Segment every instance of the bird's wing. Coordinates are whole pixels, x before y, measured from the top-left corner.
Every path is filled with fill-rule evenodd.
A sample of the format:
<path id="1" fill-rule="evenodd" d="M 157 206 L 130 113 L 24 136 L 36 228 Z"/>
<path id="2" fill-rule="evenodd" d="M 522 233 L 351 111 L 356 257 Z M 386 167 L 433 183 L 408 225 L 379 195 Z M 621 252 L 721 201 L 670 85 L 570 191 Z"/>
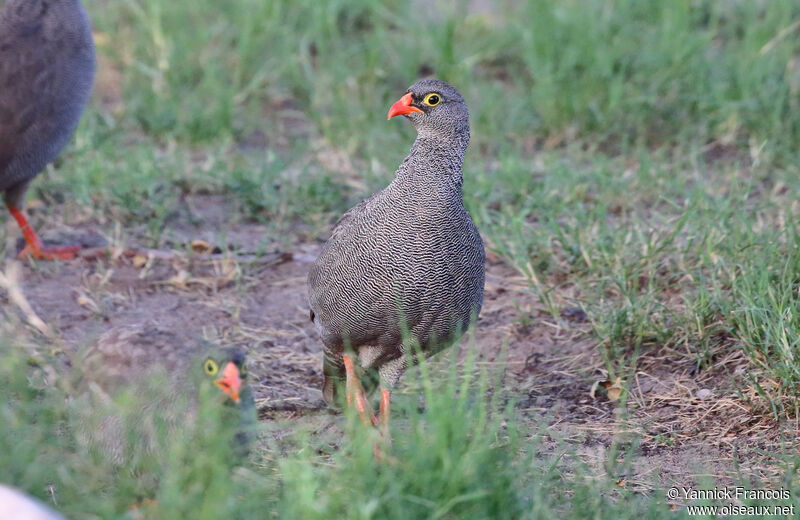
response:
<path id="1" fill-rule="evenodd" d="M 376 308 L 376 303 L 387 296 L 380 286 L 364 279 L 362 269 L 371 270 L 369 266 L 380 266 L 386 253 L 383 249 L 366 246 L 363 242 L 371 233 L 367 228 L 375 224 L 372 212 L 382 201 L 378 192 L 349 210 L 337 222 L 330 237 L 309 271 L 308 280 L 309 303 L 316 322 L 325 343 L 338 344 L 343 321 L 362 324 L 368 320 L 380 320 L 381 309 Z M 367 330 L 350 330 L 350 340 L 356 345 L 366 344 L 374 338 Z M 357 293 L 357 299 L 352 298 Z"/>
<path id="2" fill-rule="evenodd" d="M 7 134 L 4 130 L 3 126 L 0 123 L 0 179 L 2 178 L 2 174 L 11 162 L 12 150 L 9 136 Z"/>
<path id="3" fill-rule="evenodd" d="M 331 237 L 329 241 L 340 235 L 343 231 L 349 227 L 354 217 L 363 212 L 366 207 L 380 192 L 377 192 L 372 195 L 355 206 L 351 208 L 341 216 L 333 226 Z"/>
<path id="4" fill-rule="evenodd" d="M 2 174 L 7 167 L 11 160 L 14 143 L 12 140 L 12 126 L 14 123 L 13 101 L 10 96 L 13 73 L 12 67 L 15 59 L 11 52 L 13 48 L 10 44 L 6 44 L 7 39 L 0 32 L 0 184 L 2 184 Z"/>
<path id="5" fill-rule="evenodd" d="M 310 297 L 312 302 L 318 297 L 318 284 L 320 280 L 320 264 L 326 262 L 326 254 L 339 238 L 343 235 L 353 222 L 354 217 L 362 213 L 371 200 L 372 200 L 381 192 L 377 192 L 350 209 L 341 216 L 334 225 L 331 234 L 322 251 L 310 271 L 308 280 L 309 284 Z M 309 313 L 310 321 L 315 322 L 316 315 L 312 307 Z"/>

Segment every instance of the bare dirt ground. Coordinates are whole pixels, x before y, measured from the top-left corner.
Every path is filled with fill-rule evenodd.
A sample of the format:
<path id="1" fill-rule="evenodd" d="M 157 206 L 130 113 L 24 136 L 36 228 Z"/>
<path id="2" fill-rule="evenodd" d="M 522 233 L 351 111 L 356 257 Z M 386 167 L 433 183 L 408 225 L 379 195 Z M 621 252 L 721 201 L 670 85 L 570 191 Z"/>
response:
<path id="1" fill-rule="evenodd" d="M 584 315 L 579 309 L 563 309 L 557 320 L 547 314 L 525 279 L 492 254 L 488 261 L 485 303 L 474 339 L 480 366 L 498 371 L 503 391 L 513 398 L 532 436 L 541 435 L 544 455 L 566 450 L 602 472 L 610 450 L 633 451 L 635 463 L 614 469 L 621 484 L 649 489 L 654 485 L 689 485 L 706 475 L 727 483 L 751 477 L 774 477 L 778 470 L 773 465 L 781 450 L 792 449 L 798 424 L 779 424 L 766 414 L 758 413 L 734 390 L 745 364 L 733 350 L 721 352 L 713 370 L 696 372 L 665 349 L 656 349 L 641 358 L 624 407 L 610 400 L 603 389 L 591 389 L 607 377 Z M 211 219 L 215 232 L 225 231 L 236 254 L 186 253 L 193 240 L 204 240 L 213 252 L 213 233 L 204 234 L 186 222 L 170 226 L 175 250 L 143 252 L 94 261 L 82 259 L 60 263 L 24 262 L 19 286 L 34 311 L 69 350 L 87 346 L 109 328 L 146 324 L 169 330 L 186 341 L 204 335 L 248 350 L 250 374 L 262 420 L 301 420 L 309 414 L 324 423 L 335 420 L 325 412 L 321 397 L 321 346 L 309 321 L 304 278 L 322 243 L 297 243 L 284 250 L 272 249 L 260 257 L 248 254 L 263 245 L 263 225 L 226 221 L 225 200 L 215 196 L 196 197 L 186 204 L 204 208 L 204 230 Z M 25 314 L 0 289 L 3 313 L 20 317 Z M 463 340 L 461 349 L 443 356 L 441 363 L 457 362 L 468 342 Z M 30 326 L 18 330 L 34 339 L 39 334 Z"/>

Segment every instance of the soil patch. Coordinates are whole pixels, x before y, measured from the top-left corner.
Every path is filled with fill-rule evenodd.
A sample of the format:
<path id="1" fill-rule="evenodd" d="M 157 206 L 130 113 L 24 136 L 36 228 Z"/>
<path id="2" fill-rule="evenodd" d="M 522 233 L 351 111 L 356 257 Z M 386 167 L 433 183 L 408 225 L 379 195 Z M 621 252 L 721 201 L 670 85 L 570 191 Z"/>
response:
<path id="1" fill-rule="evenodd" d="M 737 392 L 737 376 L 746 366 L 734 348 L 713 369 L 698 373 L 667 351 L 647 353 L 621 401 L 613 401 L 595 384 L 605 378 L 605 371 L 581 309 L 565 308 L 555 317 L 549 315 L 526 280 L 498 258 L 489 257 L 484 308 L 472 342 L 476 346 L 479 365 L 501 371 L 501 390 L 514 399 L 533 436 L 542 436 L 544 453 L 565 450 L 601 472 L 611 450 L 635 455 L 633 464 L 620 464 L 617 477 L 622 484 L 651 488 L 655 485 L 690 485 L 707 475 L 726 483 L 751 477 L 775 477 L 777 456 L 785 450 L 794 450 L 797 424 L 780 424 L 767 415 L 756 412 Z M 185 249 L 133 256 L 121 254 L 111 260 L 24 264 L 19 285 L 36 314 L 52 328 L 68 352 L 90 344 L 109 329 L 140 324 L 168 330 L 185 341 L 202 336 L 246 348 L 253 385 L 262 420 L 292 420 L 311 414 L 321 423 L 330 422 L 321 399 L 321 344 L 309 319 L 305 283 L 308 268 L 319 251 L 322 242 L 294 244 L 290 250 L 275 250 L 257 258 L 250 253 L 263 247 L 264 227 L 256 224 L 226 221 L 222 198 L 211 196 L 195 205 L 215 214 L 215 228 L 230 240 L 225 248 L 248 253 L 195 254 Z M 213 235 L 195 235 L 193 226 L 185 223 L 173 232 L 177 240 L 213 240 Z M 21 314 L 1 290 L 4 313 L 13 321 Z M 37 334 L 31 327 L 20 326 L 13 332 L 37 342 Z M 462 360 L 467 342 L 453 354 L 445 354 L 442 363 Z"/>

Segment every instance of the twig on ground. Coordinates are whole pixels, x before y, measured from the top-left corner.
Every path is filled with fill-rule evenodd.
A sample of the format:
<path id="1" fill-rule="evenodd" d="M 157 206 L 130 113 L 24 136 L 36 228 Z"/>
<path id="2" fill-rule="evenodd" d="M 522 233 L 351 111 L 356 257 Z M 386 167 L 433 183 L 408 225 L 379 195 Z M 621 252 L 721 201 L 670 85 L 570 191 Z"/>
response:
<path id="1" fill-rule="evenodd" d="M 13 261 L 8 263 L 5 271 L 0 272 L 0 287 L 6 290 L 9 296 L 11 303 L 18 307 L 23 314 L 26 320 L 41 333 L 49 338 L 57 337 L 50 327 L 38 316 L 29 303 L 23 293 L 20 285 L 21 271 L 21 265 L 18 261 Z"/>

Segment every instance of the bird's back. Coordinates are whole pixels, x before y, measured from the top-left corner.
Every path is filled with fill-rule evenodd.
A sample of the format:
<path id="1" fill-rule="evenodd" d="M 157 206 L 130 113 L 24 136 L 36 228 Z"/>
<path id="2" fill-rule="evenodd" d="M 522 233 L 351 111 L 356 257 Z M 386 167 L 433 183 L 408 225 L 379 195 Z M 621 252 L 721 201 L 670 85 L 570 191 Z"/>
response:
<path id="1" fill-rule="evenodd" d="M 0 192 L 9 190 L 33 177 L 55 158 L 74 132 L 90 94 L 95 68 L 95 56 L 90 24 L 79 0 L 8 0 L 0 10 Z"/>

